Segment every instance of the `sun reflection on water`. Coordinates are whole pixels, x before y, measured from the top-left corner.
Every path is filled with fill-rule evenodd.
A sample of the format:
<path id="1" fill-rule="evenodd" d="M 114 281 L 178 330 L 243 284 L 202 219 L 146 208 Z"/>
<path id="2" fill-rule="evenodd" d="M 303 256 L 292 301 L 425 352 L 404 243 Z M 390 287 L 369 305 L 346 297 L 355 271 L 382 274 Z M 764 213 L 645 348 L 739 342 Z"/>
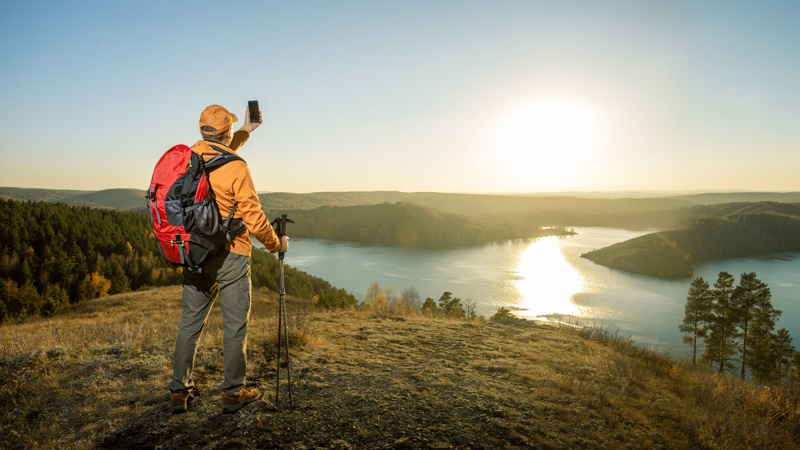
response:
<path id="1" fill-rule="evenodd" d="M 559 247 L 558 237 L 545 237 L 534 242 L 519 256 L 519 261 L 515 269 L 519 278 L 513 282 L 521 297 L 520 307 L 526 316 L 536 316 L 550 314 L 579 315 L 579 308 L 571 301 L 571 297 L 582 290 L 583 282 L 581 276 L 566 260 Z"/>

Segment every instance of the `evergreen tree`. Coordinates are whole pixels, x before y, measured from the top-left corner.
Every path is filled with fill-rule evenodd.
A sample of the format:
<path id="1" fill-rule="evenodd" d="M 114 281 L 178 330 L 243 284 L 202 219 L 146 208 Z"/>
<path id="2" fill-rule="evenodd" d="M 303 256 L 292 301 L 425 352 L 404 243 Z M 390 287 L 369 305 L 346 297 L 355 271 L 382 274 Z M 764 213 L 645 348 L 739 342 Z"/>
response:
<path id="1" fill-rule="evenodd" d="M 126 292 L 130 290 L 130 281 L 120 263 L 116 259 L 110 263 L 107 277 L 111 283 L 109 294 L 113 295 Z"/>
<path id="2" fill-rule="evenodd" d="M 69 298 L 67 292 L 59 284 L 51 284 L 46 287 L 43 297 L 43 302 L 41 310 L 41 314 L 45 316 L 52 316 L 58 314 L 63 306 L 69 304 Z"/>
<path id="3" fill-rule="evenodd" d="M 508 319 L 513 319 L 517 317 L 509 310 L 505 307 L 501 307 L 488 319 L 491 321 L 501 322 Z"/>
<path id="4" fill-rule="evenodd" d="M 793 356 L 796 354 L 795 349 L 792 343 L 792 338 L 789 333 L 785 328 L 781 328 L 774 336 L 772 349 L 775 356 L 777 378 L 779 382 L 782 380 L 783 376 L 789 377 L 789 372 L 791 368 Z"/>
<path id="5" fill-rule="evenodd" d="M 19 288 L 17 295 L 8 306 L 10 316 L 22 320 L 26 320 L 29 316 L 37 314 L 40 312 L 41 298 L 33 283 L 29 280 L 28 282 Z"/>
<path id="6" fill-rule="evenodd" d="M 756 380 L 764 382 L 777 379 L 776 364 L 777 355 L 775 351 L 775 341 L 776 337 L 774 333 L 775 323 L 781 314 L 781 310 L 775 310 L 768 300 L 760 305 L 757 309 L 753 322 L 749 347 L 749 352 L 747 358 L 747 364 Z"/>
<path id="7" fill-rule="evenodd" d="M 19 288 L 16 282 L 10 279 L 0 279 L 0 300 L 2 303 L 0 319 L 6 320 L 14 317 L 13 312 L 11 309 L 11 304 L 17 297 Z"/>
<path id="8" fill-rule="evenodd" d="M 738 335 L 736 327 L 736 320 L 735 311 L 731 304 L 731 297 L 733 292 L 734 276 L 724 271 L 720 273 L 712 291 L 713 300 L 711 310 L 712 314 L 708 326 L 709 335 L 705 342 L 706 347 L 703 356 L 703 360 L 716 367 L 718 372 L 722 374 L 726 368 L 732 368 L 731 358 L 736 351 L 736 339 Z"/>
<path id="9" fill-rule="evenodd" d="M 707 337 L 707 327 L 711 318 L 712 296 L 711 290 L 707 282 L 701 277 L 692 280 L 690 287 L 685 308 L 685 315 L 683 321 L 679 326 L 680 331 L 684 333 L 683 342 L 692 346 L 692 365 L 696 366 L 698 339 Z"/>
<path id="10" fill-rule="evenodd" d="M 462 318 L 465 317 L 465 312 L 462 303 L 461 299 L 456 297 L 452 297 L 452 293 L 448 292 L 444 292 L 439 300 L 439 309 L 446 315 L 450 317 Z"/>
<path id="11" fill-rule="evenodd" d="M 452 293 L 445 290 L 438 301 L 438 305 L 439 309 L 446 313 L 447 313 L 449 304 L 452 300 Z"/>
<path id="12" fill-rule="evenodd" d="M 421 308 L 423 312 L 434 313 L 438 312 L 438 308 L 433 298 L 429 297 L 423 302 L 422 308 Z"/>
<path id="13" fill-rule="evenodd" d="M 739 285 L 735 289 L 731 298 L 731 304 L 736 312 L 735 314 L 737 325 L 740 331 L 741 341 L 740 351 L 741 353 L 741 379 L 745 380 L 746 370 L 748 366 L 747 357 L 753 351 L 748 346 L 748 341 L 749 333 L 757 316 L 763 311 L 772 310 L 771 301 L 771 293 L 769 287 L 757 278 L 756 273 L 751 272 L 741 274 Z"/>

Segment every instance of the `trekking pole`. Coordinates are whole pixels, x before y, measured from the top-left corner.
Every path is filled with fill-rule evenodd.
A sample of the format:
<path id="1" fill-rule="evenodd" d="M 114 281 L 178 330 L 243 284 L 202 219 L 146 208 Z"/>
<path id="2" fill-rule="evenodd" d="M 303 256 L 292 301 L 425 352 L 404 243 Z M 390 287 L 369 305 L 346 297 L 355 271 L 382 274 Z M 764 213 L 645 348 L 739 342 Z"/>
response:
<path id="1" fill-rule="evenodd" d="M 278 322 L 277 357 L 276 396 L 275 405 L 279 405 L 280 377 L 280 370 L 282 366 L 286 368 L 290 411 L 293 407 L 291 384 L 290 359 L 289 354 L 285 299 L 284 274 L 283 266 L 284 258 L 284 252 L 279 252 L 280 280 L 280 290 Z M 285 235 L 286 223 L 296 223 L 284 214 L 280 217 L 278 217 L 271 223 L 279 239 Z M 281 350 L 281 334 L 282 330 L 285 346 L 285 359 L 282 359 Z"/>

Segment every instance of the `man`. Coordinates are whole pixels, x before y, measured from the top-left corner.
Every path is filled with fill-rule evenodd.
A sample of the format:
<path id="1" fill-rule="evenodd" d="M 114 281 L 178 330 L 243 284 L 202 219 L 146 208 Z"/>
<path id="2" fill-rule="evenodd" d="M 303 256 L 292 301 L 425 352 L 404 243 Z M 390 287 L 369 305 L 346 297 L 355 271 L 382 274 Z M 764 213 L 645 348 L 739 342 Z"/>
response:
<path id="1" fill-rule="evenodd" d="M 234 160 L 210 171 L 209 178 L 222 217 L 226 217 L 236 204 L 234 219 L 241 219 L 246 229 L 227 244 L 225 249 L 205 261 L 199 274 L 184 270 L 183 307 L 175 348 L 172 380 L 169 384 L 170 393 L 170 410 L 174 413 L 185 412 L 191 399 L 194 385 L 192 374 L 197 345 L 214 300 L 218 295 L 223 319 L 224 380 L 221 385 L 223 413 L 232 413 L 262 397 L 257 388 L 245 388 L 247 327 L 250 309 L 251 287 L 250 254 L 252 245 L 250 234 L 254 236 L 271 252 L 286 252 L 288 248 L 288 237 L 278 238 L 262 210 L 249 169 L 244 161 Z M 233 153 L 244 144 L 261 122 L 252 122 L 248 110 L 245 115 L 244 125 L 234 134 L 231 128 L 239 119 L 222 106 L 212 104 L 202 112 L 200 118 L 200 129 L 203 139 L 192 145 L 192 150 L 207 161 L 223 151 Z"/>

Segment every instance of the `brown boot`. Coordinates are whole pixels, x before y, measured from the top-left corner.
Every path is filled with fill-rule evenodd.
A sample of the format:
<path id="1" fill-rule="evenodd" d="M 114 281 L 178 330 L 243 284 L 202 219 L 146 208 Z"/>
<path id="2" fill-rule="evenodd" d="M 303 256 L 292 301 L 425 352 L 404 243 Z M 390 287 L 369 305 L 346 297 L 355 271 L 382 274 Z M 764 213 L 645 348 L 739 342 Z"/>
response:
<path id="1" fill-rule="evenodd" d="M 179 392 L 170 392 L 170 402 L 169 406 L 170 410 L 173 414 L 178 414 L 186 412 L 188 408 L 188 404 L 193 397 L 191 392 L 185 391 Z"/>
<path id="2" fill-rule="evenodd" d="M 225 392 L 222 392 L 223 413 L 233 413 L 239 410 L 246 405 L 261 399 L 261 393 L 255 388 L 242 388 L 232 396 L 226 395 Z"/>

